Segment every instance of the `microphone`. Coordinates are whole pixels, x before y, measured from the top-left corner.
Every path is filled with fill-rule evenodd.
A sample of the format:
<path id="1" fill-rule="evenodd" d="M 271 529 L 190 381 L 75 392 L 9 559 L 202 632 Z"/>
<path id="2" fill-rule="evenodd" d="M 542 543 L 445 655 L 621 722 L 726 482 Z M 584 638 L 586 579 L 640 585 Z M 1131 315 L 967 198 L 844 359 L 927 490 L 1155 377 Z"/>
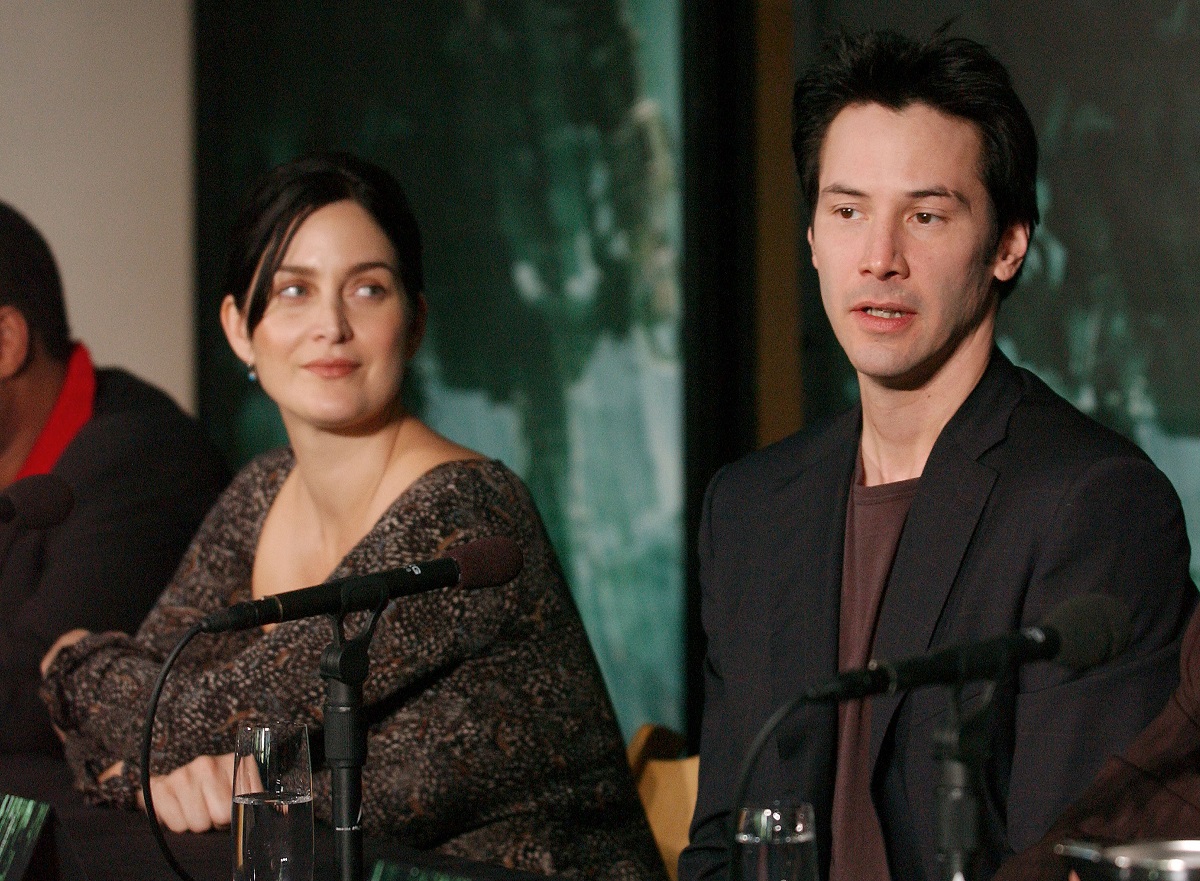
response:
<path id="1" fill-rule="evenodd" d="M 1083 594 L 1065 601 L 1053 609 L 1041 626 L 1024 628 L 1015 632 L 984 640 L 957 645 L 931 653 L 894 662 L 872 660 L 865 668 L 845 672 L 809 690 L 808 701 L 824 702 L 854 699 L 882 693 L 890 694 L 923 686 L 994 678 L 1005 670 L 1028 662 L 1045 660 L 1053 661 L 1077 674 L 1120 655 L 1128 643 L 1131 630 L 1131 615 L 1126 605 L 1113 597 L 1101 594 Z"/>
<path id="2" fill-rule="evenodd" d="M 24 478 L 10 485 L 0 496 L 0 523 L 7 523 L 15 521 L 17 525 L 32 529 L 45 529 L 59 524 L 69 515 L 74 503 L 74 497 L 70 486 L 60 478 L 51 474 L 39 474 Z"/>
<path id="3" fill-rule="evenodd" d="M 751 774 L 764 747 L 781 723 L 803 704 L 849 700 L 936 684 L 954 684 L 976 679 L 991 679 L 1023 662 L 1053 660 L 1077 673 L 1115 658 L 1125 649 L 1131 634 L 1131 614 L 1125 603 L 1104 594 L 1084 594 L 1068 599 L 1053 609 L 1040 627 L 1031 627 L 990 639 L 957 645 L 932 653 L 895 662 L 872 661 L 867 667 L 847 672 L 802 692 L 778 708 L 762 725 L 745 754 L 734 791 L 733 805 L 743 805 Z M 731 821 L 728 841 L 732 848 L 736 831 Z M 740 871 L 740 863 L 733 862 L 731 872 Z"/>
<path id="4" fill-rule="evenodd" d="M 238 630 L 325 614 L 344 615 L 351 612 L 372 610 L 389 600 L 448 587 L 472 588 L 498 586 L 514 579 L 523 567 L 523 555 L 516 542 L 506 537 L 493 536 L 475 540 L 449 550 L 444 557 L 378 573 L 343 577 L 318 585 L 238 604 L 205 617 L 199 624 L 203 632 L 214 633 Z"/>

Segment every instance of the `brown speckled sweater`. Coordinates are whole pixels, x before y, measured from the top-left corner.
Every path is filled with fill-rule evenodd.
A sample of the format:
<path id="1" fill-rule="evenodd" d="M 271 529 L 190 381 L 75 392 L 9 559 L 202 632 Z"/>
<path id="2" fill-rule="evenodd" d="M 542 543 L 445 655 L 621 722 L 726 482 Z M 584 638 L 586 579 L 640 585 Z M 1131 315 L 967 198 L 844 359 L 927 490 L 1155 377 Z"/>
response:
<path id="1" fill-rule="evenodd" d="M 363 780 L 363 820 L 366 833 L 525 870 L 579 877 L 661 879 L 663 872 L 628 772 L 614 713 L 556 558 L 529 494 L 517 477 L 499 462 L 459 461 L 437 466 L 406 489 L 330 577 L 373 572 L 439 556 L 448 548 L 489 534 L 510 536 L 520 544 L 526 562 L 520 577 L 503 587 L 468 591 L 449 589 L 398 600 L 384 614 L 371 645 L 371 670 L 363 695 L 372 721 Z M 66 753 L 79 785 L 93 800 L 134 806 L 143 711 L 163 660 L 187 627 L 208 613 L 249 598 L 254 553 L 266 513 L 295 461 L 288 450 L 263 455 L 242 471 L 209 514 L 170 585 L 133 639 L 120 633 L 96 634 L 59 653 L 42 688 L 54 722 L 66 735 Z M 287 718 L 313 725 L 314 756 L 319 756 L 324 684 L 318 674 L 319 657 L 332 636 L 328 618 L 283 623 L 267 634 L 259 630 L 196 637 L 180 657 L 167 683 L 156 717 L 153 771 L 162 774 L 201 755 L 232 752 L 236 727 L 244 721 Z M 317 817 L 330 818 L 330 773 L 313 767 Z M 97 785 L 96 775 L 121 759 L 127 773 Z M 347 621 L 347 632 L 355 633 L 367 616 L 359 613 Z"/>

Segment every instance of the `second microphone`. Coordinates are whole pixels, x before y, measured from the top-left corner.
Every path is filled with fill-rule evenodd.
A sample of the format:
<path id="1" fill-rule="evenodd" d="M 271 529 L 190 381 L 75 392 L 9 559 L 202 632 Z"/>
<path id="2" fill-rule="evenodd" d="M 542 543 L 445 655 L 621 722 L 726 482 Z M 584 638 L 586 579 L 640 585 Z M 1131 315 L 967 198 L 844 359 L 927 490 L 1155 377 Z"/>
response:
<path id="1" fill-rule="evenodd" d="M 524 564 L 521 548 L 511 539 L 499 535 L 473 541 L 447 551 L 445 557 L 382 572 L 337 579 L 318 585 L 237 604 L 208 616 L 201 622 L 202 632 L 213 633 L 239 630 L 326 614 L 344 615 L 351 612 L 372 610 L 388 600 L 449 587 L 475 588 L 496 586 L 507 583 L 519 574 Z"/>

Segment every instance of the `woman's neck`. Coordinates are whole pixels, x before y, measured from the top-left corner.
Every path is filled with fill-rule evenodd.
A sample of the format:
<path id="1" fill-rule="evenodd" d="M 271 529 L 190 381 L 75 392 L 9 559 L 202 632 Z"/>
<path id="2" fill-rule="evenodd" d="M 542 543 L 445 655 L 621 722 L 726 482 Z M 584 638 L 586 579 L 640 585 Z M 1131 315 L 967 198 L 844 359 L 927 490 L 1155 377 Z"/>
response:
<path id="1" fill-rule="evenodd" d="M 290 489 L 290 504 L 302 520 L 312 523 L 324 557 L 336 563 L 367 533 L 399 495 L 430 469 L 445 462 L 459 459 L 480 458 L 477 454 L 442 437 L 411 415 L 405 412 L 376 431 L 358 436 L 339 435 L 304 427 L 288 433 L 297 464 L 284 489 Z"/>
<path id="2" fill-rule="evenodd" d="M 344 436 L 305 428 L 288 432 L 296 463 L 288 481 L 295 513 L 315 527 L 325 556 L 338 561 L 380 517 L 395 498 L 420 475 L 405 466 L 412 457 L 413 435 L 420 422 L 406 413 L 374 433 L 358 436 Z"/>

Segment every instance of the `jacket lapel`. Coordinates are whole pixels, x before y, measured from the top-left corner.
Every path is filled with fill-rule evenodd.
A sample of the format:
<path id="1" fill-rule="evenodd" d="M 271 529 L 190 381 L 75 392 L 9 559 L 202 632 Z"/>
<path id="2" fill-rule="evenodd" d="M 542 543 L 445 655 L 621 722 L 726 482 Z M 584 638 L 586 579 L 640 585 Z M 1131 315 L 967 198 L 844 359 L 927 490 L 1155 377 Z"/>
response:
<path id="1" fill-rule="evenodd" d="M 1004 439 L 1012 410 L 1021 396 L 1022 384 L 1018 372 L 997 348 L 982 379 L 939 436 L 927 462 L 905 524 L 880 611 L 873 651 L 874 658 L 894 660 L 930 651 L 934 634 L 997 476 L 993 470 L 979 461 L 982 455 Z M 872 708 L 871 763 L 876 764 L 888 726 L 905 695 L 877 697 Z"/>
<path id="2" fill-rule="evenodd" d="M 838 626 L 846 505 L 857 456 L 861 423 L 860 414 L 855 410 L 840 417 L 816 443 L 788 485 L 780 489 L 779 517 L 788 526 L 788 546 L 778 562 L 781 575 L 771 586 L 763 609 L 772 616 L 769 648 L 772 712 L 798 695 L 803 688 L 833 676 L 837 670 Z M 786 780 L 822 780 L 832 767 L 833 755 L 823 747 L 836 735 L 836 715 L 802 710 L 781 726 L 776 739 L 777 753 Z M 805 793 L 805 797 L 821 802 L 820 792 Z"/>

